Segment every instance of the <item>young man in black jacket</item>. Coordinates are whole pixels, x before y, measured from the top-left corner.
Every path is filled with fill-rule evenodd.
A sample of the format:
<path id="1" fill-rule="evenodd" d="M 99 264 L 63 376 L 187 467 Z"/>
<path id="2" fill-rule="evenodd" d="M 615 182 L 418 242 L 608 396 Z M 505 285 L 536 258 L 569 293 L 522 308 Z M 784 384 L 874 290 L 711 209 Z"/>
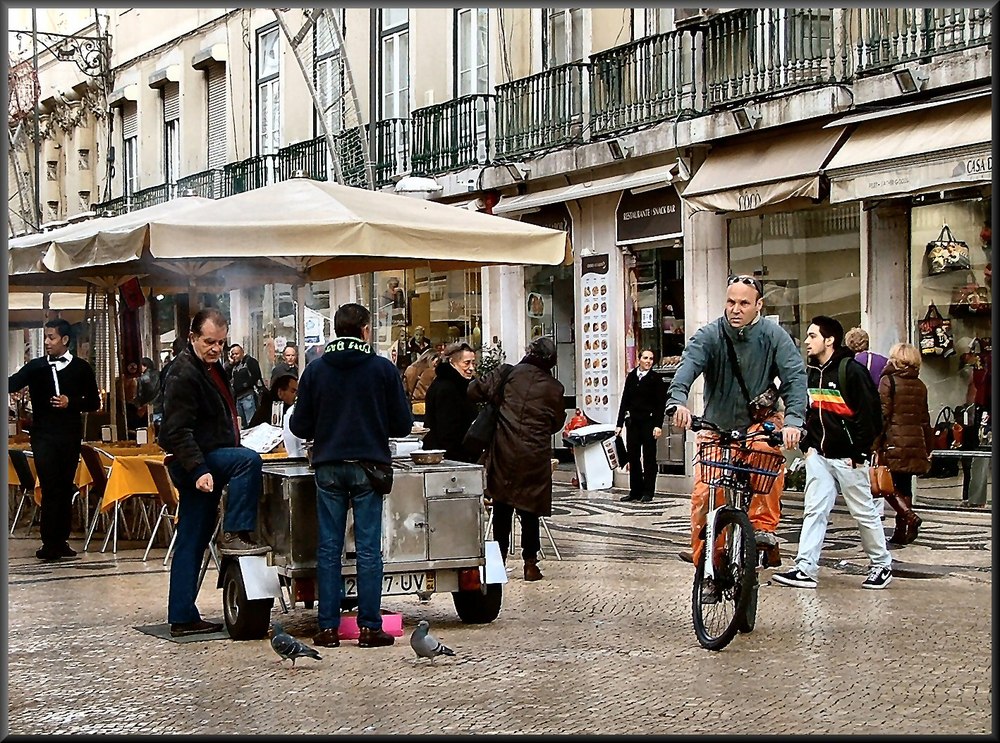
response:
<path id="1" fill-rule="evenodd" d="M 816 588 L 820 556 L 830 515 L 836 499 L 838 485 L 851 515 L 859 526 L 862 547 L 872 563 L 862 588 L 882 589 L 891 581 L 891 557 L 886 545 L 885 534 L 871 494 L 868 461 L 875 441 L 882 429 L 881 403 L 878 392 L 866 368 L 854 360 L 852 351 L 842 346 L 844 330 L 838 321 L 825 315 L 812 318 L 805 341 L 809 358 L 808 369 L 809 407 L 800 448 L 805 452 L 806 470 L 803 523 L 794 570 L 774 575 L 775 583 L 800 588 Z"/>
<path id="2" fill-rule="evenodd" d="M 258 502 L 262 489 L 262 459 L 256 452 L 240 445 L 240 430 L 234 397 L 221 360 L 228 330 L 228 321 L 217 309 L 199 310 L 192 319 L 189 345 L 173 361 L 164 385 L 162 422 L 158 438 L 160 446 L 168 453 L 167 468 L 180 496 L 174 557 L 171 565 L 168 606 L 168 619 L 173 637 L 218 631 L 222 625 L 202 620 L 195 603 L 198 587 L 198 576 L 204 553 L 215 528 L 217 511 L 223 488 L 229 484 L 220 550 L 223 554 L 250 555 L 266 553 L 269 549 L 255 544 L 251 535 L 256 527 Z"/>
<path id="3" fill-rule="evenodd" d="M 231 345 L 229 352 L 230 363 L 227 368 L 231 381 L 238 411 L 243 427 L 249 428 L 257 408 L 260 394 L 264 388 L 260 366 L 256 359 L 246 353 L 239 343 Z"/>
<path id="4" fill-rule="evenodd" d="M 42 492 L 41 517 L 41 534 L 43 545 L 36 553 L 37 559 L 49 561 L 75 556 L 76 552 L 68 544 L 71 528 L 73 495 L 76 491 L 74 479 L 80 457 L 83 434 L 82 413 L 96 411 L 100 406 L 100 397 L 93 369 L 86 361 L 67 352 L 72 328 L 66 320 L 56 319 L 45 323 L 43 344 L 46 355 L 30 361 L 8 378 L 8 392 L 16 392 L 28 386 L 32 405 L 31 447 Z"/>
<path id="5" fill-rule="evenodd" d="M 388 437 L 404 437 L 411 431 L 413 418 L 398 371 L 390 360 L 375 354 L 370 344 L 370 311 L 357 303 L 342 304 L 333 317 L 337 338 L 327 345 L 324 355 L 306 368 L 299 380 L 296 406 L 290 421 L 290 432 L 313 443 L 312 457 L 317 488 L 317 543 L 318 633 L 312 640 L 321 647 L 339 647 L 338 633 L 343 589 L 342 558 L 348 507 L 353 511 L 357 561 L 359 646 L 366 648 L 393 645 L 394 638 L 382 630 L 381 603 L 383 567 L 381 555 L 383 495 L 374 490 L 367 472 L 392 465 Z"/>
<path id="6" fill-rule="evenodd" d="M 630 493 L 619 500 L 649 502 L 653 499 L 657 471 L 656 454 L 656 442 L 661 436 L 667 392 L 667 386 L 660 374 L 651 371 L 655 358 L 654 352 L 650 347 L 641 350 L 638 366 L 626 376 L 615 432 L 617 436 L 628 417 L 627 439 L 626 443 L 628 454 Z"/>

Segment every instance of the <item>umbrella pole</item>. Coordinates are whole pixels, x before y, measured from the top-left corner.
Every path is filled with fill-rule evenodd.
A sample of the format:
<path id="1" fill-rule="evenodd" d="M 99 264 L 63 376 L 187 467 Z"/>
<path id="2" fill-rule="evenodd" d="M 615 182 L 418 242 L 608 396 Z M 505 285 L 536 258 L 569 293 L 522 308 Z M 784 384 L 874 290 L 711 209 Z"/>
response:
<path id="1" fill-rule="evenodd" d="M 299 370 L 300 376 L 305 363 L 305 315 L 306 293 L 307 288 L 305 284 L 301 284 L 296 286 L 296 341 L 299 351 Z"/>
<path id="2" fill-rule="evenodd" d="M 118 361 L 119 333 L 115 292 L 106 289 L 106 298 L 107 317 L 110 328 L 108 341 L 109 349 L 109 374 L 111 382 L 109 393 L 111 397 L 109 407 L 111 429 L 117 434 L 118 394 Z M 124 399 L 121 403 L 124 407 Z"/>

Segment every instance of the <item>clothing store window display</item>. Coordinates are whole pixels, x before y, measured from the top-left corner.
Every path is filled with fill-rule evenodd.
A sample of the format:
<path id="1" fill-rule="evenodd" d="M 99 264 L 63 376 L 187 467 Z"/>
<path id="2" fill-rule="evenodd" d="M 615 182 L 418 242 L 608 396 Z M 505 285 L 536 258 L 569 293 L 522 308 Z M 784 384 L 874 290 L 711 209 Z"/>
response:
<path id="1" fill-rule="evenodd" d="M 627 421 L 626 438 L 629 472 L 629 494 L 619 499 L 625 502 L 652 502 L 657 471 L 656 454 L 656 441 L 661 437 L 666 398 L 667 386 L 661 375 L 651 370 L 655 359 L 655 352 L 650 348 L 645 348 L 641 351 L 637 367 L 626 376 L 615 432 L 618 436 Z"/>
<path id="2" fill-rule="evenodd" d="M 695 333 L 685 348 L 680 365 L 668 390 L 666 405 L 676 407 L 671 423 L 678 428 L 687 429 L 691 427 L 691 412 L 687 406 L 690 388 L 699 375 L 704 377 L 704 417 L 723 429 L 757 431 L 768 421 L 782 432 L 782 446 L 789 450 L 798 446 L 807 406 L 806 369 L 799 351 L 786 331 L 776 323 L 762 317 L 763 289 L 759 278 L 737 274 L 728 279 L 724 314 Z M 780 500 L 785 474 L 783 468 L 768 494 L 753 496 L 748 513 L 758 546 L 766 551 L 769 566 L 780 564 L 776 531 L 780 517 Z M 709 508 L 709 486 L 702 480 L 700 464 L 695 464 L 691 506 L 691 553 L 681 553 L 681 558 L 697 565 L 704 545 L 703 533 Z M 751 411 L 751 400 L 759 400 L 769 388 L 773 389 L 775 378 L 781 383 L 772 408 Z M 702 430 L 696 439 L 698 444 L 717 438 L 717 434 Z M 761 438 L 752 444 L 753 448 L 780 451 Z M 721 504 L 722 492 L 716 488 L 714 503 Z M 784 411 L 777 408 L 778 399 L 784 404 Z"/>

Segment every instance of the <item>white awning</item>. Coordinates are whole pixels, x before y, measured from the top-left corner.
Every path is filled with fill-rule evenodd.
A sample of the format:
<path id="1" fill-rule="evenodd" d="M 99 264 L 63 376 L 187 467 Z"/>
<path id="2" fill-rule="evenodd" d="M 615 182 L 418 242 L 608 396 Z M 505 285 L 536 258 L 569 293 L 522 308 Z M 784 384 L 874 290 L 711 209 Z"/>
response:
<path id="1" fill-rule="evenodd" d="M 895 116 L 861 123 L 828 165 L 827 172 L 831 182 L 830 202 L 842 202 L 863 199 L 908 195 L 992 182 L 991 130 L 992 124 L 991 97 L 980 97 Z"/>
<path id="2" fill-rule="evenodd" d="M 943 98 L 900 106 L 896 106 L 873 111 L 851 114 L 827 123 L 823 128 L 827 129 L 852 124 L 860 123 L 877 119 L 901 115 L 967 100 L 989 96 L 993 93 L 990 88 L 982 88 L 968 92 Z"/>
<path id="3" fill-rule="evenodd" d="M 494 214 L 513 214 L 532 210 L 541 206 L 651 185 L 666 185 L 672 182 L 677 163 L 652 168 L 634 173 L 608 177 L 512 197 L 503 197 L 492 210 Z"/>
<path id="4" fill-rule="evenodd" d="M 843 130 L 825 131 L 821 129 L 790 133 L 784 132 L 713 149 L 681 195 L 692 209 L 722 212 L 751 210 L 797 197 L 819 198 L 819 173 L 844 134 Z"/>

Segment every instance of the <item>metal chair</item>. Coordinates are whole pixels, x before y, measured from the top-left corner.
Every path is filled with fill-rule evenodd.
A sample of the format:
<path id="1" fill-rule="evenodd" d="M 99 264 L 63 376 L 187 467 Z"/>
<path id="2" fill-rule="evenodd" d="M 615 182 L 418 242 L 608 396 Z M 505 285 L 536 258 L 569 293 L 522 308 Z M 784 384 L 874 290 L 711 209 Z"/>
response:
<path id="1" fill-rule="evenodd" d="M 539 525 L 544 531 L 554 551 L 556 559 L 561 561 L 562 559 L 557 546 L 546 522 L 544 516 L 539 516 Z M 515 517 L 512 524 L 508 554 L 513 554 L 515 551 L 515 540 L 517 528 L 520 523 L 520 517 L 515 510 Z M 492 537 L 493 517 L 493 507 L 487 506 L 489 517 L 486 529 L 487 538 Z M 545 556 L 541 546 L 541 540 L 540 538 L 539 551 L 539 556 L 544 559 Z"/>
<path id="2" fill-rule="evenodd" d="M 34 500 L 34 494 L 36 483 L 36 477 L 31 468 L 28 458 L 33 454 L 28 451 L 10 449 L 9 456 L 19 481 L 18 494 L 18 502 L 9 535 L 13 535 L 24 505 L 26 501 L 30 502 L 32 509 L 27 532 L 30 536 L 31 528 L 38 511 L 38 507 Z"/>
<path id="3" fill-rule="evenodd" d="M 178 512 L 179 496 L 170 478 L 164 463 L 155 461 L 147 461 L 146 465 L 157 488 L 157 494 L 162 504 L 159 514 L 151 531 L 151 535 L 142 559 L 146 561 L 161 523 L 165 525 L 171 536 L 163 564 L 167 565 L 172 553 L 176 538 L 176 531 L 175 526 Z"/>
<path id="4" fill-rule="evenodd" d="M 102 456 L 113 463 L 114 457 L 106 452 L 85 442 L 81 447 L 81 456 L 90 473 L 92 481 L 88 491 L 88 502 L 91 495 L 96 496 L 97 504 L 90 525 L 83 549 L 87 551 L 99 520 L 100 512 L 100 504 L 103 499 L 107 484 L 111 466 L 105 467 Z M 114 534 L 114 541 L 113 550 L 116 554 L 119 510 L 120 503 L 116 502 L 111 526 L 107 530 L 107 535 L 101 551 L 106 549 L 108 537 Z"/>

